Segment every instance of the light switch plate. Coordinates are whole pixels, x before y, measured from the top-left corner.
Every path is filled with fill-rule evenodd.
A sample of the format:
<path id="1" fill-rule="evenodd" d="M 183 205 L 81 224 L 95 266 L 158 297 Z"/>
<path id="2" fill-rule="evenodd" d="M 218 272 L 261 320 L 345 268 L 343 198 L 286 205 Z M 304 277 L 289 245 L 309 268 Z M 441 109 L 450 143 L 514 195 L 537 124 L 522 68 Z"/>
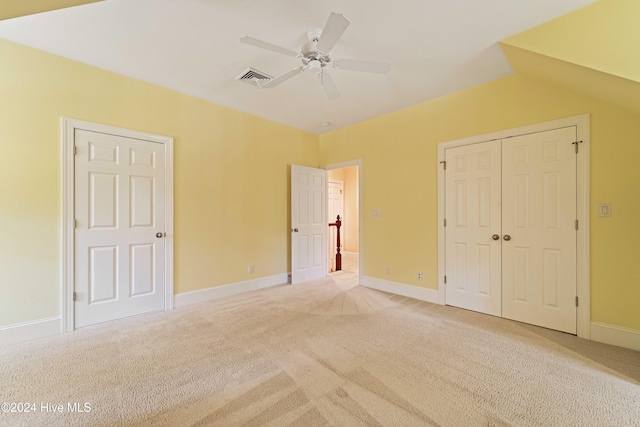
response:
<path id="1" fill-rule="evenodd" d="M 611 215 L 611 203 L 602 203 L 600 204 L 599 205 L 599 216 L 602 217 L 610 217 Z"/>

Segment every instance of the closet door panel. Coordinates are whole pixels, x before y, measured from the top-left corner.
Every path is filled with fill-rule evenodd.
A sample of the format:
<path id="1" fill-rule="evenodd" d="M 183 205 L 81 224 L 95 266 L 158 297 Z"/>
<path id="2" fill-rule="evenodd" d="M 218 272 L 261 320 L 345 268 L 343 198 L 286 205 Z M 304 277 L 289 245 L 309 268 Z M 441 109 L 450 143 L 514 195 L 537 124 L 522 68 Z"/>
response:
<path id="1" fill-rule="evenodd" d="M 576 157 L 573 143 L 576 139 L 575 127 L 559 129 L 504 139 L 502 145 L 502 261 L 502 317 L 576 334 L 576 309 L 575 305 L 576 287 Z"/>
<path id="2" fill-rule="evenodd" d="M 500 194 L 501 182 L 500 171 L 501 156 L 500 140 L 446 149 L 446 210 L 447 214 L 446 237 L 446 269 L 447 273 L 446 296 L 446 304 L 497 316 L 501 316 L 501 240 L 494 240 L 493 235 L 500 236 L 501 218 Z"/>

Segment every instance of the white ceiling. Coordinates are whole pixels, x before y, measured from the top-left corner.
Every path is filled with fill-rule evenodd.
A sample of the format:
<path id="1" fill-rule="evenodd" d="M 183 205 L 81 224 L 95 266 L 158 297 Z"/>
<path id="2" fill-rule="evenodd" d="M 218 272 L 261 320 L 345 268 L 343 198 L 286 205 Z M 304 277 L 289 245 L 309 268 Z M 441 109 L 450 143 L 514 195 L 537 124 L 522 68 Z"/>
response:
<path id="1" fill-rule="evenodd" d="M 594 0 L 277 0 L 109 0 L 101 2 L 13 19 L 0 21 L 0 37 L 37 48 L 317 134 L 334 130 L 510 74 L 512 70 L 497 42 L 509 36 L 596 1 Z M 343 14 L 352 22 L 333 50 L 332 57 L 387 62 L 391 64 L 391 73 L 383 75 L 333 69 L 329 70 L 343 97 L 332 101 L 325 97 L 313 72 L 305 72 L 273 89 L 259 89 L 234 79 L 249 66 L 275 76 L 300 65 L 300 60 L 240 43 L 240 37 L 251 36 L 296 51 L 307 41 L 306 34 L 310 28 L 324 26 L 331 11 Z M 331 122 L 330 126 L 321 127 L 321 122 Z"/>

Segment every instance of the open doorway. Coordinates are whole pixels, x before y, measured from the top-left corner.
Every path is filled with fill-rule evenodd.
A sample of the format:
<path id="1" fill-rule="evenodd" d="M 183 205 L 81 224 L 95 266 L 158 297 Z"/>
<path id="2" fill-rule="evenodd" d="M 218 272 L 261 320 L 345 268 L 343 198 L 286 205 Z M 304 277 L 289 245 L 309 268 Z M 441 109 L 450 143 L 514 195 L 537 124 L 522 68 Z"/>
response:
<path id="1" fill-rule="evenodd" d="M 339 229 L 340 239 L 340 244 L 338 248 L 338 227 L 334 225 L 329 227 L 328 256 L 330 274 L 339 270 L 359 273 L 360 269 L 360 181 L 360 167 L 355 161 L 352 165 L 338 166 L 334 168 L 328 167 L 328 201 L 327 205 L 328 213 L 328 223 L 336 225 L 338 216 L 340 217 L 340 225 Z M 341 260 L 337 259 L 339 252 Z"/>

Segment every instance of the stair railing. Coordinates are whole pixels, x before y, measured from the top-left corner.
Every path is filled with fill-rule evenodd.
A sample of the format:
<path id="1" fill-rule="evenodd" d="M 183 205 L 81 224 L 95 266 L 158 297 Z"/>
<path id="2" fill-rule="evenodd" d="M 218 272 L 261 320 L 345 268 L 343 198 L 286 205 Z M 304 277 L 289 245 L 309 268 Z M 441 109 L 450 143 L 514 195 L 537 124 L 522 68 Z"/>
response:
<path id="1" fill-rule="evenodd" d="M 335 226 L 337 231 L 336 236 L 337 234 L 336 251 L 336 271 L 340 271 L 342 269 L 341 266 L 341 248 L 340 229 L 342 221 L 339 215 L 337 215 L 337 217 L 336 222 L 332 223 L 329 223 L 329 226 Z"/>

